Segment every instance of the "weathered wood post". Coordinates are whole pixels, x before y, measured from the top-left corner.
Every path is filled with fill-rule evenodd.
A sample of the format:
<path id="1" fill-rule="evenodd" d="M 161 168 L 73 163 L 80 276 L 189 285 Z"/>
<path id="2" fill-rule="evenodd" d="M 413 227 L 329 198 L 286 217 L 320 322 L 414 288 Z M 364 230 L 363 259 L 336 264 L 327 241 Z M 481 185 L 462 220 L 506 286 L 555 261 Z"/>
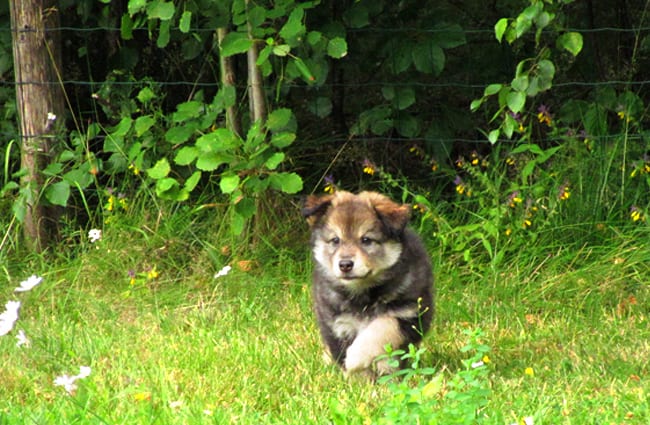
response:
<path id="1" fill-rule="evenodd" d="M 55 233 L 57 219 L 54 208 L 48 208 L 43 201 L 44 178 L 41 172 L 50 161 L 54 144 L 54 135 L 59 122 L 63 121 L 64 101 L 61 86 L 58 82 L 60 58 L 59 40 L 58 31 L 47 31 L 58 27 L 59 17 L 55 0 L 9 0 L 10 7 L 17 106 L 19 121 L 21 156 L 21 168 L 24 174 L 21 179 L 21 188 L 25 197 L 24 234 L 26 244 L 31 250 L 39 252 L 45 248 Z"/>

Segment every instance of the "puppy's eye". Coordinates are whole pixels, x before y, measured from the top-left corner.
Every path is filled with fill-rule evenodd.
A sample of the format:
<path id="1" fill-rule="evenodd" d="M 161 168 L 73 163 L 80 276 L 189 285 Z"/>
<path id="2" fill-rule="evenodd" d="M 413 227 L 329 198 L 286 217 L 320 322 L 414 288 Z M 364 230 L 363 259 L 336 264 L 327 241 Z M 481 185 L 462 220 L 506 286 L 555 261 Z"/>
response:
<path id="1" fill-rule="evenodd" d="M 340 239 L 339 237 L 335 237 L 331 239 L 330 239 L 329 243 L 336 246 L 337 245 L 340 243 Z"/>
<path id="2" fill-rule="evenodd" d="M 373 239 L 370 238 L 366 236 L 365 236 L 361 238 L 361 244 L 366 246 L 372 244 L 374 242 Z"/>

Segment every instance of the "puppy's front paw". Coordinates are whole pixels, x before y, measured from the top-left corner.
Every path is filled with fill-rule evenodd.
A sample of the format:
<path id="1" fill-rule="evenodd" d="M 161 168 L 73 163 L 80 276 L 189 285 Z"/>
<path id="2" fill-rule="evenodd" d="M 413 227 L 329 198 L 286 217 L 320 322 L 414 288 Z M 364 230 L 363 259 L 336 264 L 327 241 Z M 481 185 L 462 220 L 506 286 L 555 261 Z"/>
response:
<path id="1" fill-rule="evenodd" d="M 347 350 L 345 361 L 345 370 L 349 373 L 355 373 L 360 371 L 369 369 L 376 355 L 372 353 L 368 353 L 365 346 L 364 348 L 357 339 Z"/>

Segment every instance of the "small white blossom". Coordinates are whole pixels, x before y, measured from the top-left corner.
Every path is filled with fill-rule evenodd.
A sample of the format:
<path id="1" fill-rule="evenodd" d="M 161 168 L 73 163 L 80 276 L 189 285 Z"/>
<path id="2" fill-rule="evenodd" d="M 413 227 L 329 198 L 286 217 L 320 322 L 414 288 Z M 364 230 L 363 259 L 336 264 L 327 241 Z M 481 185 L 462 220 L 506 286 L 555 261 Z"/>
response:
<path id="1" fill-rule="evenodd" d="M 91 372 L 91 368 L 87 366 L 80 366 L 80 373 L 77 375 L 69 376 L 65 374 L 54 379 L 54 386 L 63 386 L 66 391 L 70 394 L 73 394 L 77 389 L 76 380 L 85 378 L 89 376 Z"/>
<path id="2" fill-rule="evenodd" d="M 0 336 L 6 335 L 13 329 L 14 325 L 18 318 L 18 312 L 21 305 L 19 301 L 8 301 L 5 306 L 5 311 L 0 314 Z"/>
<path id="3" fill-rule="evenodd" d="M 52 113 L 53 112 L 48 112 L 47 116 L 47 120 L 50 122 L 52 122 L 56 120 L 57 118 L 56 114 Z"/>
<path id="4" fill-rule="evenodd" d="M 182 400 L 177 400 L 175 401 L 171 401 L 168 403 L 170 408 L 174 410 L 180 409 L 183 405 L 184 404 Z"/>
<path id="5" fill-rule="evenodd" d="M 102 238 L 102 231 L 99 229 L 90 229 L 88 233 L 88 237 L 91 243 L 92 243 L 96 242 Z"/>
<path id="6" fill-rule="evenodd" d="M 221 270 L 217 272 L 214 276 L 215 279 L 226 275 L 231 271 L 232 267 L 228 265 L 225 265 Z"/>
<path id="7" fill-rule="evenodd" d="M 21 282 L 19 287 L 16 287 L 14 291 L 17 292 L 24 292 L 29 291 L 42 282 L 43 278 L 35 275 L 32 275 L 27 279 Z"/>
<path id="8" fill-rule="evenodd" d="M 31 344 L 30 340 L 27 337 L 24 331 L 24 330 L 21 329 L 16 336 L 17 342 L 16 341 L 16 346 L 20 347 L 21 346 L 29 347 Z"/>
<path id="9" fill-rule="evenodd" d="M 471 368 L 474 369 L 481 367 L 485 365 L 484 361 L 478 361 L 471 364 Z"/>

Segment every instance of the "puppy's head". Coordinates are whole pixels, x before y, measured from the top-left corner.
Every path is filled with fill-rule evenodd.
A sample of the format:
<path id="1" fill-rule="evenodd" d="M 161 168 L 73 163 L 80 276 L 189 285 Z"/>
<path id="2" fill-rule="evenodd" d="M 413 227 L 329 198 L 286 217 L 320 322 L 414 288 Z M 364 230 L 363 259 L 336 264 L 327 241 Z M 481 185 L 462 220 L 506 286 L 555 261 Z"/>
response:
<path id="1" fill-rule="evenodd" d="M 348 192 L 340 191 L 331 195 L 311 196 L 307 198 L 302 212 L 311 227 L 314 258 L 325 274 L 354 292 L 362 291 L 379 281 L 382 273 L 397 262 L 402 252 L 401 237 L 409 218 L 409 207 L 394 202 L 385 196 L 374 192 L 362 192 L 357 195 Z"/>

